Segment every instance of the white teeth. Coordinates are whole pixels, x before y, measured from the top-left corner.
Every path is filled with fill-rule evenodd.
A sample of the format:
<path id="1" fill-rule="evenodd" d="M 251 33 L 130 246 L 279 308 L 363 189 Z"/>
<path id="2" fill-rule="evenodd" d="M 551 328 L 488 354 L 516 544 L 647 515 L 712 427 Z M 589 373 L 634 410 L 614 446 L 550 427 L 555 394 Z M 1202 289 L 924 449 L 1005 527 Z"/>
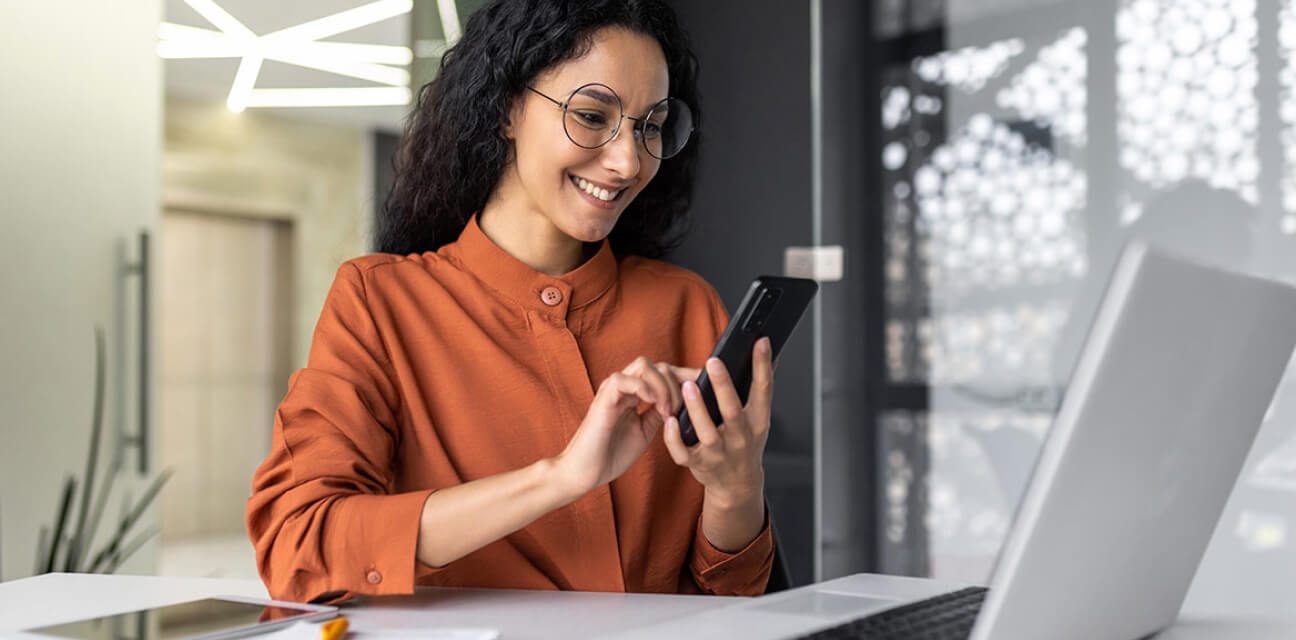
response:
<path id="1" fill-rule="evenodd" d="M 589 194 L 604 201 L 611 201 L 620 194 L 620 190 L 610 191 L 598 187 L 582 178 L 574 176 L 577 186 L 584 191 Z"/>

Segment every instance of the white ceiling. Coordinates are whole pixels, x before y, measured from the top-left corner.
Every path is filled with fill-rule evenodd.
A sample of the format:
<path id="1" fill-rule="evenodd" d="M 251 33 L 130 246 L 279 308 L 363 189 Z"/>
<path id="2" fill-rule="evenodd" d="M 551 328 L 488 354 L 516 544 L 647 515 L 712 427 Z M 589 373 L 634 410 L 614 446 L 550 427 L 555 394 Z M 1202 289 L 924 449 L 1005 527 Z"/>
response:
<path id="1" fill-rule="evenodd" d="M 263 34 L 366 4 L 373 0 L 215 0 L 217 4 L 255 33 Z M 209 99 L 223 103 L 227 97 L 240 59 L 169 59 L 164 62 L 165 87 L 168 94 Z M 314 120 L 358 128 L 399 131 L 408 107 L 378 107 L 252 108 L 248 110 L 273 113 L 279 116 Z M 377 86 L 366 81 L 267 60 L 263 65 L 256 88 L 355 87 Z M 406 14 L 325 39 L 329 41 L 409 46 L 409 15 Z M 182 0 L 165 0 L 165 21 L 210 29 L 216 29 Z"/>

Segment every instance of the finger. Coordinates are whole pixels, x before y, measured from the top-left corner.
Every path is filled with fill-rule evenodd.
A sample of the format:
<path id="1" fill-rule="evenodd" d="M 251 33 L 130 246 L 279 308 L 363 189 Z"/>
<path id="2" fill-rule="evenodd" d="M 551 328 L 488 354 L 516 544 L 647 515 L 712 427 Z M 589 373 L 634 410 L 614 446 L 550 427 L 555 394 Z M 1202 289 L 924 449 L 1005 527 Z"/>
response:
<path id="1" fill-rule="evenodd" d="M 628 363 L 625 368 L 621 369 L 621 373 L 631 377 L 640 378 L 640 374 L 648 364 L 648 359 L 643 356 L 638 357 Z M 650 407 L 639 407 L 635 412 L 642 413 L 656 404 L 656 400 L 643 400 Z"/>
<path id="2" fill-rule="evenodd" d="M 688 380 L 697 381 L 701 373 L 701 369 L 693 368 L 681 367 L 673 365 L 668 365 L 676 377 L 682 382 Z"/>
<path id="3" fill-rule="evenodd" d="M 648 383 L 658 398 L 657 409 L 663 419 L 672 413 L 673 401 L 673 395 L 671 391 L 671 383 L 656 367 L 649 363 L 642 368 L 638 375 Z"/>
<path id="4" fill-rule="evenodd" d="M 620 372 L 643 379 L 653 391 L 653 396 L 658 399 L 652 405 L 663 418 L 670 415 L 671 396 L 669 383 L 656 378 L 657 369 L 653 366 L 652 361 L 640 356 Z"/>
<path id="5" fill-rule="evenodd" d="M 728 431 L 731 426 L 734 431 L 740 431 L 745 429 L 742 413 L 743 407 L 733 381 L 722 361 L 717 358 L 710 358 L 706 364 L 706 370 L 721 413 L 722 423 Z"/>
<path id="6" fill-rule="evenodd" d="M 720 441 L 721 435 L 709 415 L 697 384 L 692 381 L 688 381 L 683 384 L 683 392 L 685 399 L 685 405 L 688 411 L 691 423 L 700 443 L 708 447 L 713 446 Z"/>
<path id="7" fill-rule="evenodd" d="M 658 414 L 650 411 L 646 413 L 640 423 L 641 434 L 646 442 L 650 442 L 652 438 L 656 436 L 657 432 L 665 423 L 664 419 Z"/>
<path id="8" fill-rule="evenodd" d="M 669 393 L 670 393 L 670 409 L 669 414 L 677 414 L 683 403 L 683 398 L 681 390 L 682 379 L 677 377 L 671 366 L 665 363 L 657 363 L 654 367 L 666 380 Z"/>
<path id="9" fill-rule="evenodd" d="M 663 437 L 669 454 L 672 459 L 677 465 L 688 467 L 691 459 L 690 450 L 688 446 L 683 442 L 680 430 L 680 424 L 677 418 L 671 416 L 667 420 L 663 430 Z"/>
<path id="10" fill-rule="evenodd" d="M 598 394 L 605 396 L 610 395 L 609 401 L 616 406 L 624 408 L 629 408 L 627 401 L 634 401 L 636 406 L 639 400 L 651 404 L 655 404 L 655 399 L 652 391 L 642 379 L 622 373 L 615 373 L 606 378 Z"/>
<path id="11" fill-rule="evenodd" d="M 768 428 L 773 389 L 773 377 L 772 352 L 769 337 L 763 337 L 755 343 L 753 353 L 753 366 L 752 383 L 748 399 L 747 410 L 752 419 L 750 426 L 755 433 L 761 433 Z"/>

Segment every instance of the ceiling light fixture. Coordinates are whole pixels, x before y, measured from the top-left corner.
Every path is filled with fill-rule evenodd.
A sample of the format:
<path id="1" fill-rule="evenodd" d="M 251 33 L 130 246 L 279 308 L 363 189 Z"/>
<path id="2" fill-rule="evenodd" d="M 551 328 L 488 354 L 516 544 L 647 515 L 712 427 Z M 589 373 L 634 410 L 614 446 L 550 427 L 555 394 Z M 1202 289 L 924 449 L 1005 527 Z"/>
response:
<path id="1" fill-rule="evenodd" d="M 401 105 L 408 104 L 411 96 L 408 87 L 374 87 L 370 88 L 317 88 L 295 89 L 261 89 L 252 93 L 246 106 L 251 107 L 370 106 Z"/>
<path id="2" fill-rule="evenodd" d="M 438 12 L 441 22 L 443 34 L 446 42 L 452 45 L 458 41 L 463 33 L 460 25 L 456 0 L 437 0 Z"/>
<path id="3" fill-rule="evenodd" d="M 188 5 L 219 30 L 214 30 L 172 23 L 162 23 L 159 28 L 158 55 L 168 59 L 222 58 L 242 58 L 227 99 L 227 108 L 238 113 L 249 107 L 297 107 L 407 105 L 410 101 L 410 73 L 402 67 L 411 64 L 413 54 L 409 47 L 318 41 L 326 38 L 408 13 L 412 10 L 413 0 L 379 0 L 351 9 L 259 36 L 211 0 L 184 0 Z M 271 60 L 373 82 L 387 86 L 359 88 L 262 89 L 255 87 L 264 60 Z M 437 0 L 447 35 L 454 29 L 454 40 L 458 39 L 459 25 L 454 0 Z M 452 23 L 446 21 L 447 9 L 454 18 Z"/>

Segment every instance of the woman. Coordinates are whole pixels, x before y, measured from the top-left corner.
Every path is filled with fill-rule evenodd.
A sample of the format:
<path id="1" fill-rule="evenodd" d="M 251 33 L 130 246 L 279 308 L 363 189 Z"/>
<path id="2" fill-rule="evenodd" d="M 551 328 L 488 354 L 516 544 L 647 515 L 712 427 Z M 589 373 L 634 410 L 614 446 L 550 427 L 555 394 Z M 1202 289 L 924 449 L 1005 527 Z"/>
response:
<path id="1" fill-rule="evenodd" d="M 276 415 L 271 454 L 256 473 L 247 521 L 263 578 L 275 598 L 328 601 L 353 594 L 409 594 L 416 584 L 549 589 L 755 595 L 764 592 L 774 551 L 764 502 L 761 458 L 769 426 L 772 373 L 767 339 L 757 343 L 750 401 L 743 408 L 721 363 L 706 359 L 728 320 L 716 291 L 690 271 L 652 259 L 668 249 L 689 203 L 697 147 L 686 144 L 697 116 L 696 61 L 670 9 L 657 0 L 495 0 L 470 17 L 460 43 L 446 53 L 437 79 L 423 90 L 397 163 L 397 179 L 379 230 L 380 253 L 342 264 L 325 303 L 306 368 L 295 373 Z M 717 387 L 724 418 L 719 428 L 708 420 L 693 380 L 704 362 Z M 683 445 L 674 415 L 682 404 L 697 418 L 698 446 Z"/>

